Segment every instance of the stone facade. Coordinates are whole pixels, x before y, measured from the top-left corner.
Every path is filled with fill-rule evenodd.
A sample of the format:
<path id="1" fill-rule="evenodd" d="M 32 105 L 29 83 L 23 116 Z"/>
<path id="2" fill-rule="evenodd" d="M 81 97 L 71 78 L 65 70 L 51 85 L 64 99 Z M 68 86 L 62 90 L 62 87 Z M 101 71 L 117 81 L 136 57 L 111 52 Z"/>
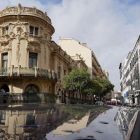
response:
<path id="1" fill-rule="evenodd" d="M 88 69 L 83 59 L 79 59 L 78 61 L 74 61 L 65 51 L 52 40 L 52 36 L 54 32 L 54 27 L 52 26 L 50 18 L 46 14 L 39 10 L 35 7 L 31 8 L 27 7 L 22 7 L 20 4 L 16 7 L 8 7 L 0 12 L 0 82 L 0 89 L 5 92 L 14 93 L 25 93 L 23 92 L 34 93 L 36 92 L 41 93 L 49 93 L 58 94 L 59 96 L 58 102 L 61 102 L 62 98 L 61 97 L 64 92 L 65 92 L 62 87 L 62 80 L 63 76 L 68 74 L 73 68 L 81 69 L 83 68 Z"/>

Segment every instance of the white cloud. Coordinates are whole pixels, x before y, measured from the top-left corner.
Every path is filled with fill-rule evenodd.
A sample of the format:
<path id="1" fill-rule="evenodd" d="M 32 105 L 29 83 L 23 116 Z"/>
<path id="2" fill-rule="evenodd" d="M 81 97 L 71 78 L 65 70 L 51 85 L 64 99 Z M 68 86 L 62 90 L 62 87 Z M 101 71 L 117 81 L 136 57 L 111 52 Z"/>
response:
<path id="1" fill-rule="evenodd" d="M 63 0 L 61 4 L 53 5 L 48 3 L 45 5 L 40 2 L 36 0 L 26 0 L 22 1 L 18 0 L 0 0 L 1 5 L 0 6 L 1 10 L 7 6 L 11 6 L 16 5 L 20 2 L 22 5 L 31 6 L 31 7 L 35 6 L 39 9 L 45 11 L 45 9 L 52 20 L 53 25 L 55 30 L 53 37 L 57 44 L 59 36 L 64 37 L 70 37 L 74 38 L 78 40 L 82 43 L 82 42 L 86 42 L 90 48 L 94 51 L 100 63 L 103 68 L 109 71 L 111 83 L 115 84 L 117 90 L 119 87 L 119 64 L 127 55 L 129 51 L 133 49 L 140 32 L 140 27 L 139 29 L 140 21 L 140 15 L 138 14 L 140 11 L 140 4 L 129 5 L 132 0 L 120 2 L 120 0 Z"/>
<path id="2" fill-rule="evenodd" d="M 128 53 L 134 46 L 140 32 L 139 25 L 139 12 L 140 7 L 139 4 L 135 5 L 129 5 L 129 2 L 124 1 L 123 3 L 117 0 L 111 1 L 113 0 L 103 0 L 105 1 L 99 0 L 63 0 L 63 3 L 59 5 L 53 5 L 49 6 L 49 14 L 52 19 L 53 24 L 56 30 L 56 31 L 53 37 L 57 41 L 59 36 L 66 37 L 71 37 L 75 38 L 81 42 L 86 42 L 90 48 L 94 51 L 101 64 L 103 68 L 109 71 L 110 75 L 110 79 L 112 83 L 117 87 L 114 88 L 119 89 L 119 63 L 126 57 Z"/>

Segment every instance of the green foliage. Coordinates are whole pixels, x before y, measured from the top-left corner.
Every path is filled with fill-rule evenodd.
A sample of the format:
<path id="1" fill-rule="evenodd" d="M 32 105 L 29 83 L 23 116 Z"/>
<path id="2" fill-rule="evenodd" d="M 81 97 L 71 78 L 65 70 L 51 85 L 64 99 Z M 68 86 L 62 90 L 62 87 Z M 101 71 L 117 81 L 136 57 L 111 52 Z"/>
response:
<path id="1" fill-rule="evenodd" d="M 73 91 L 76 91 L 83 92 L 87 84 L 90 80 L 90 74 L 84 69 L 83 69 L 80 71 L 76 69 L 73 69 L 69 74 L 68 76 L 64 76 L 63 81 L 63 88 Z"/>
<path id="2" fill-rule="evenodd" d="M 85 70 L 84 69 L 79 71 L 80 70 L 74 69 L 69 73 L 69 75 L 68 76 L 64 76 L 63 81 L 63 88 L 71 91 L 79 91 L 81 93 L 86 93 L 90 95 L 91 96 L 95 95 L 99 96 L 103 96 L 107 94 L 106 93 L 110 92 L 112 89 L 113 91 L 114 85 L 111 84 L 110 81 L 106 80 L 107 79 L 103 79 L 99 77 L 98 77 L 93 80 L 90 78 L 90 74 Z"/>
<path id="3" fill-rule="evenodd" d="M 104 106 L 94 106 L 94 107 L 90 105 L 77 105 L 79 106 L 75 105 L 63 105 L 62 108 L 62 110 L 68 113 L 73 116 L 75 116 L 79 118 L 83 117 L 83 115 L 84 117 L 86 113 L 95 111 L 96 112 L 97 111 L 102 112 L 107 110 L 111 108 Z"/>
<path id="4" fill-rule="evenodd" d="M 99 95 L 102 90 L 102 87 L 100 83 L 96 80 L 90 80 L 85 89 L 84 92 L 87 93 L 92 96 L 95 95 Z"/>
<path id="5" fill-rule="evenodd" d="M 98 82 L 102 87 L 101 93 L 100 91 L 101 96 L 105 96 L 106 94 L 107 93 L 111 91 L 112 89 L 113 91 L 114 85 L 112 85 L 110 81 L 105 79 L 103 79 L 99 77 L 95 78 L 96 82 L 97 80 Z"/>

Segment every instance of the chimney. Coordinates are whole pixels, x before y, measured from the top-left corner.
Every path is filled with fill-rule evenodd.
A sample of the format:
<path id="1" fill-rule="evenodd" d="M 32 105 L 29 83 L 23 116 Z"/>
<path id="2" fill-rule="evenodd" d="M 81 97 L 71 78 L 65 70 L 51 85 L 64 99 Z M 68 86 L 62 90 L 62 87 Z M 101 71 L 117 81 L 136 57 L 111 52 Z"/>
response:
<path id="1" fill-rule="evenodd" d="M 87 43 L 82 43 L 82 46 L 87 47 Z"/>
<path id="2" fill-rule="evenodd" d="M 58 38 L 61 39 L 61 36 Z"/>

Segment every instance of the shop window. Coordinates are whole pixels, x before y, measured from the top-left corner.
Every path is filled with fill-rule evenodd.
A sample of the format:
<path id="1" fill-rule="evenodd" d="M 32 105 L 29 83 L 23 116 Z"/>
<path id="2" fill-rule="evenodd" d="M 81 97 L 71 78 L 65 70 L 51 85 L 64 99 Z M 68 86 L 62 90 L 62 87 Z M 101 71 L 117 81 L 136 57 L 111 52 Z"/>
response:
<path id="1" fill-rule="evenodd" d="M 37 53 L 29 53 L 29 66 L 30 68 L 37 67 Z"/>
<path id="2" fill-rule="evenodd" d="M 2 66 L 3 68 L 7 68 L 8 64 L 8 53 L 4 53 L 2 56 Z"/>

